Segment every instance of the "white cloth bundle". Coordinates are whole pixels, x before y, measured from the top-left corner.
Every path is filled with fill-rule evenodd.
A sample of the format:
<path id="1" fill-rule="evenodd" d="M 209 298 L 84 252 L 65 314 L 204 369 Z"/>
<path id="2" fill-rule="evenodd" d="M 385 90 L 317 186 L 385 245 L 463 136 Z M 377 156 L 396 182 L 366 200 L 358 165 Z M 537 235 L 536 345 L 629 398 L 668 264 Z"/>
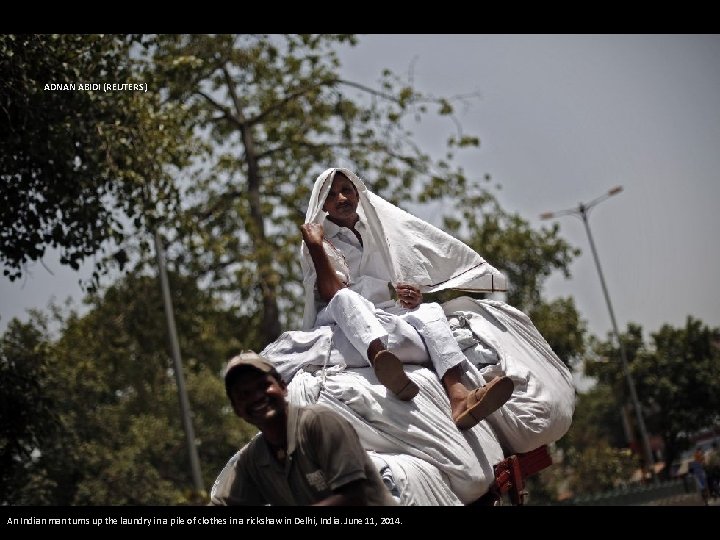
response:
<path id="1" fill-rule="evenodd" d="M 346 366 L 345 358 L 334 345 L 330 327 L 322 327 L 308 333 L 288 332 L 260 353 L 273 361 L 289 384 L 289 401 L 297 405 L 316 403 L 332 408 L 350 421 L 358 433 L 364 448 L 377 454 L 390 468 L 400 492 L 400 503 L 426 505 L 467 503 L 484 494 L 493 478 L 492 466 L 503 459 L 503 454 L 525 452 L 555 441 L 565 434 L 570 425 L 575 401 L 575 392 L 569 370 L 557 357 L 526 315 L 504 303 L 485 300 L 477 301 L 464 297 L 448 302 L 443 306 L 451 322 L 462 320 L 480 342 L 482 353 L 471 357 L 480 359 L 477 366 L 470 360 L 466 370 L 468 387 L 482 385 L 487 377 L 505 374 L 512 378 L 515 387 L 509 402 L 469 431 L 459 432 L 450 416 L 449 400 L 435 373 L 423 367 L 406 364 L 405 369 L 422 391 L 410 402 L 402 402 L 389 395 L 387 389 L 379 384 L 371 368 Z"/>
<path id="2" fill-rule="evenodd" d="M 485 366 L 479 371 L 485 377 L 507 375 L 513 380 L 515 387 L 511 397 L 502 408 L 488 418 L 506 452 L 513 453 L 523 453 L 556 441 L 566 433 L 570 426 L 575 405 L 575 390 L 570 371 L 556 355 L 526 314 L 502 302 L 488 300 L 476 301 L 465 296 L 443 304 L 443 309 L 450 319 L 461 317 L 465 319 L 473 333 L 490 349 L 495 352 L 499 360 L 496 364 Z"/>
<path id="3" fill-rule="evenodd" d="M 515 384 L 512 396 L 503 407 L 469 430 L 459 432 L 450 415 L 450 403 L 436 373 L 426 368 L 407 364 L 405 370 L 422 391 L 410 402 L 400 401 L 388 394 L 360 354 L 347 344 L 334 325 L 315 327 L 315 269 L 304 242 L 301 251 L 305 297 L 304 327 L 308 332 L 286 332 L 260 353 L 272 361 L 289 385 L 289 400 L 297 406 L 315 402 L 334 409 L 352 423 L 363 445 L 384 466 L 388 466 L 400 491 L 400 504 L 460 504 L 470 502 L 483 495 L 494 478 L 493 467 L 508 453 L 526 452 L 559 439 L 570 426 L 575 401 L 573 382 L 567 367 L 560 361 L 526 315 L 501 302 L 460 298 L 443 305 L 446 316 L 465 325 L 454 334 L 469 361 L 465 374 L 468 389 L 482 385 L 489 376 L 509 375 Z M 322 209 L 336 172 L 340 171 L 356 186 L 360 201 L 358 212 L 367 224 L 363 239 L 375 246 L 374 256 L 382 256 L 391 283 L 412 283 L 427 293 L 449 288 L 490 292 L 507 290 L 505 278 L 469 247 L 444 232 L 374 195 L 355 174 L 346 169 L 331 168 L 323 172 L 315 182 L 305 221 L 323 224 L 326 214 Z M 477 346 L 467 341 L 477 337 Z"/>
<path id="4" fill-rule="evenodd" d="M 364 448 L 380 455 L 391 468 L 400 487 L 402 504 L 452 504 L 471 502 L 484 494 L 494 479 L 493 465 L 503 459 L 503 452 L 494 432 L 485 421 L 466 431 L 458 430 L 450 415 L 450 405 L 446 394 L 436 375 L 427 368 L 407 365 L 405 369 L 421 390 L 412 402 L 401 402 L 379 383 L 371 368 L 356 368 L 338 371 L 334 368 L 325 373 L 322 369 L 312 376 L 300 371 L 289 385 L 289 400 L 298 406 L 311 403 L 320 383 L 322 388 L 317 395 L 317 403 L 330 408 L 339 413 L 353 425 Z M 475 370 L 471 376 L 476 385 L 484 382 Z"/>

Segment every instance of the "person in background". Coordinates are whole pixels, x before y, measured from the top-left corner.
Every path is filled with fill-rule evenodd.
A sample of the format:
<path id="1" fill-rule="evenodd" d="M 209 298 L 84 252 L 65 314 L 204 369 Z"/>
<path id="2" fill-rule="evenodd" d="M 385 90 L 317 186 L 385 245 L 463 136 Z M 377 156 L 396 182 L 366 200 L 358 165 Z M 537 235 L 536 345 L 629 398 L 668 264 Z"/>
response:
<path id="1" fill-rule="evenodd" d="M 708 505 L 709 495 L 709 491 L 708 480 L 705 468 L 705 455 L 701 447 L 697 447 L 694 454 L 694 461 L 690 463 L 690 469 L 696 481 L 699 490 L 705 505 Z"/>
<path id="2" fill-rule="evenodd" d="M 706 471 L 708 480 L 709 496 L 715 498 L 720 497 L 720 454 L 718 451 L 718 445 L 717 441 L 713 441 L 711 449 L 706 456 Z"/>

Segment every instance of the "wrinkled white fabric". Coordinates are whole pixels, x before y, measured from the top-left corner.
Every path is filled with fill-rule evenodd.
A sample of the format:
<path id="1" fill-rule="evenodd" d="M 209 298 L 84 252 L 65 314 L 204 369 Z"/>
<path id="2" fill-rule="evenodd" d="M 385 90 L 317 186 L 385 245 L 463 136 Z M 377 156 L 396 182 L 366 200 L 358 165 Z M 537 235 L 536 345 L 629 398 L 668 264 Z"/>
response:
<path id="1" fill-rule="evenodd" d="M 437 375 L 441 379 L 449 369 L 465 361 L 465 357 L 457 344 L 441 307 L 435 303 L 422 304 L 413 310 L 408 310 L 394 305 L 386 310 L 374 307 L 372 303 L 351 289 L 343 288 L 335 294 L 326 307 L 319 312 L 316 321 L 319 326 L 336 324 L 342 335 L 362 357 L 368 360 L 367 365 L 371 365 L 367 356 L 367 350 L 372 342 L 378 339 L 404 363 L 423 363 L 430 360 Z M 340 334 L 334 333 L 336 337 L 340 338 Z"/>
<path id="2" fill-rule="evenodd" d="M 365 449 L 378 453 L 390 467 L 401 493 L 401 504 L 457 504 L 469 502 L 484 494 L 493 478 L 492 466 L 503 459 L 503 454 L 525 452 L 560 439 L 569 428 L 574 408 L 575 394 L 570 372 L 554 353 L 525 314 L 501 302 L 462 297 L 442 305 L 469 360 L 464 381 L 468 388 L 482 385 L 488 377 L 506 374 L 516 383 L 512 396 L 505 405 L 471 430 L 459 432 L 450 416 L 449 400 L 435 373 L 421 366 L 405 366 L 409 375 L 420 388 L 420 393 L 410 402 L 401 402 L 380 385 L 372 369 L 365 367 L 346 367 L 343 356 L 334 345 L 332 331 L 329 327 L 287 334 L 310 335 L 310 339 L 301 342 L 285 341 L 282 347 L 272 343 L 261 353 L 274 363 L 289 384 L 288 400 L 297 405 L 320 403 L 337 411 L 352 423 Z"/>
<path id="3" fill-rule="evenodd" d="M 379 339 L 387 349 L 392 351 L 403 363 L 423 363 L 429 360 L 425 344 L 413 324 L 414 319 L 406 316 L 406 310 L 396 314 L 373 307 L 372 303 L 351 289 L 343 288 L 335 294 L 327 306 L 320 311 L 317 317 L 318 326 L 337 325 L 332 329 L 341 331 L 332 333 L 337 341 L 336 345 L 345 355 L 352 358 L 350 365 L 357 365 L 354 353 L 348 353 L 345 341 L 349 342 L 352 347 L 366 361 L 359 365 L 366 367 L 371 365 L 367 356 L 367 351 L 370 345 L 375 339 Z M 445 332 L 454 343 L 452 335 L 446 325 Z M 438 308 L 443 319 L 442 309 Z"/>
<path id="4" fill-rule="evenodd" d="M 416 406 L 410 407 L 389 396 L 384 388 L 374 377 L 373 371 L 368 368 L 343 371 L 336 366 L 329 369 L 320 369 L 314 375 L 300 370 L 288 387 L 288 401 L 299 406 L 319 403 L 336 411 L 351 422 L 381 475 L 385 475 L 384 466 L 389 466 L 393 483 L 399 491 L 399 504 L 409 506 L 441 506 L 460 505 L 474 500 L 485 492 L 493 477 L 491 463 L 502 460 L 503 455 L 496 438 L 487 424 L 477 426 L 463 435 L 454 425 L 445 409 L 450 406 L 434 375 L 425 368 L 411 367 L 411 377 L 421 388 L 420 394 L 415 398 Z M 241 451 L 233 455 L 215 480 L 211 494 L 231 470 Z M 383 415 L 389 416 L 392 420 L 383 420 Z"/>
<path id="5" fill-rule="evenodd" d="M 389 468 L 391 482 L 394 488 L 391 492 L 399 505 L 408 506 L 458 506 L 463 504 L 451 489 L 442 473 L 435 467 L 426 461 L 407 454 L 379 454 L 369 450 L 369 455 L 385 479 L 385 467 Z"/>
<path id="6" fill-rule="evenodd" d="M 506 375 L 512 379 L 515 385 L 512 396 L 504 406 L 489 419 L 506 451 L 513 453 L 524 453 L 543 445 L 552 443 L 562 437 L 570 427 L 575 405 L 575 390 L 570 371 L 556 355 L 526 314 L 502 302 L 485 300 L 477 302 L 465 296 L 443 304 L 446 314 L 454 318 L 462 317 L 468 324 L 473 333 L 482 340 L 484 348 L 489 348 L 498 356 L 499 363 L 481 368 L 481 373 L 486 377 Z"/>
<path id="7" fill-rule="evenodd" d="M 450 288 L 472 291 L 503 291 L 507 289 L 505 277 L 468 246 L 441 230 L 393 205 L 368 190 L 362 181 L 352 171 L 342 168 L 330 168 L 323 172 L 315 182 L 306 214 L 305 223 L 325 223 L 326 214 L 322 209 L 336 171 L 341 171 L 357 188 L 360 202 L 358 212 L 364 217 L 368 241 L 372 242 L 377 254 L 382 260 L 390 273 L 388 278 L 393 284 L 410 283 L 419 287 L 422 292 L 433 292 Z M 301 251 L 301 261 L 305 291 L 305 308 L 303 327 L 308 330 L 314 325 L 316 312 L 314 289 L 316 278 L 314 266 L 306 246 L 302 242 Z"/>
<path id="8" fill-rule="evenodd" d="M 315 378 L 324 380 L 317 402 L 336 411 L 349 421 L 357 431 L 363 447 L 386 457 L 387 464 L 402 469 L 406 485 L 405 504 L 431 504 L 432 497 L 426 491 L 436 491 L 435 498 L 440 501 L 458 500 L 463 503 L 471 502 L 485 493 L 494 478 L 493 465 L 503 459 L 502 450 L 495 434 L 487 422 L 482 422 L 468 431 L 459 431 L 451 418 L 449 399 L 433 371 L 419 366 L 406 366 L 407 373 L 420 388 L 419 394 L 410 402 L 403 402 L 394 397 L 377 379 L 371 368 L 356 368 L 326 374 L 321 370 L 315 373 Z M 290 397 L 313 395 L 312 391 L 293 389 L 295 385 L 315 387 L 315 383 L 304 373 L 290 383 Z M 475 369 L 468 376 L 474 385 L 484 384 L 483 379 Z M 418 465 L 417 460 L 423 461 L 425 465 Z M 415 479 L 413 472 L 421 475 Z"/>
<path id="9" fill-rule="evenodd" d="M 381 384 L 357 347 L 366 347 L 364 340 L 354 345 L 337 325 L 315 326 L 318 307 L 315 300 L 315 269 L 304 242 L 301 251 L 305 293 L 304 327 L 308 332 L 287 332 L 261 353 L 273 362 L 289 385 L 289 401 L 298 405 L 315 402 L 334 409 L 353 424 L 365 449 L 376 453 L 392 470 L 403 504 L 455 504 L 471 502 L 484 494 L 493 479 L 493 465 L 504 459 L 503 453 L 525 452 L 558 439 L 568 430 L 574 406 L 574 391 L 570 374 L 525 315 L 501 302 L 458 299 L 443 307 L 456 323 L 453 346 L 440 344 L 430 353 L 443 354 L 459 345 L 470 362 L 462 377 L 468 389 L 484 384 L 486 377 L 507 374 L 515 382 L 515 390 L 507 404 L 470 430 L 460 432 L 450 417 L 450 403 L 436 373 L 420 366 L 406 366 L 406 370 L 421 391 L 411 402 L 400 402 Z M 362 181 L 348 169 L 327 169 L 315 182 L 305 221 L 325 224 L 331 236 L 336 232 L 322 208 L 336 171 L 341 171 L 357 188 L 360 201 L 358 211 L 364 248 L 359 261 L 350 261 L 331 246 L 325 246 L 337 274 L 351 288 L 359 286 L 362 275 L 371 278 L 356 291 L 370 295 L 376 307 L 390 296 L 385 284 L 412 283 L 427 293 L 449 288 L 480 291 L 505 291 L 505 278 L 469 247 L 431 225 L 407 213 L 368 191 Z M 440 317 L 422 319 L 420 325 L 448 324 Z M 375 313 L 385 333 L 390 334 L 383 321 L 378 308 Z M 364 337 L 380 334 L 377 326 Z"/>

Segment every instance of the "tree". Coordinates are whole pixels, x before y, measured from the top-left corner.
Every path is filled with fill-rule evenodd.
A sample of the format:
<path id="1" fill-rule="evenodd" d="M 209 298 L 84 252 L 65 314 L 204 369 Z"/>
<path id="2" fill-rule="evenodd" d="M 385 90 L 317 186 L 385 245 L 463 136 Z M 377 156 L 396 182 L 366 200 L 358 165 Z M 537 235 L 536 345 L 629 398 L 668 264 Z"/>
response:
<path id="1" fill-rule="evenodd" d="M 174 225 L 183 244 L 181 259 L 189 273 L 202 276 L 217 291 L 226 291 L 245 314 L 256 313 L 256 324 L 248 330 L 255 336 L 256 349 L 277 338 L 283 326 L 297 326 L 299 319 L 299 232 L 313 180 L 327 166 L 341 163 L 358 171 L 372 190 L 398 202 L 419 198 L 423 200 L 461 193 L 467 181 L 462 171 L 451 168 L 449 158 L 434 163 L 415 145 L 406 126 L 407 118 L 421 118 L 431 105 L 440 116 L 453 116 L 451 100 L 424 96 L 389 72 L 383 73 L 377 88 L 339 78 L 336 48 L 356 42 L 350 35 L 290 35 L 286 36 L 184 35 L 157 37 L 148 57 L 171 98 L 184 106 L 194 118 L 196 128 L 209 136 L 208 154 L 199 158 L 194 179 L 185 194 L 188 203 L 183 221 Z M 453 149 L 478 146 L 478 139 L 457 133 L 448 140 Z"/>
<path id="2" fill-rule="evenodd" d="M 568 465 L 574 471 L 570 483 L 570 488 L 574 494 L 597 493 L 611 489 L 627 483 L 632 476 L 632 472 L 638 468 L 638 461 L 628 449 L 624 450 L 611 447 L 604 442 L 593 446 L 585 448 L 580 451 L 576 450 L 570 452 L 568 458 Z"/>
<path id="3" fill-rule="evenodd" d="M 585 321 L 581 319 L 572 298 L 559 298 L 549 302 L 542 300 L 528 313 L 540 333 L 551 346 L 556 355 L 572 370 L 577 359 L 581 358 L 585 352 L 586 326 Z"/>
<path id="4" fill-rule="evenodd" d="M 457 235 L 507 276 L 509 284 L 507 302 L 527 313 L 558 356 L 571 368 L 573 361 L 584 353 L 586 328 L 571 298 L 559 299 L 548 302 L 542 298 L 542 290 L 545 280 L 555 271 L 560 271 L 569 278 L 569 263 L 580 253 L 559 236 L 558 226 L 554 225 L 550 228 L 532 229 L 527 221 L 516 214 L 509 214 L 501 209 L 492 195 L 475 183 L 458 200 L 457 207 L 459 211 L 456 216 L 444 217 L 445 228 Z"/>
<path id="5" fill-rule="evenodd" d="M 96 263 L 94 283 L 111 263 L 123 267 L 129 256 L 126 250 L 135 230 L 144 229 L 148 221 L 171 212 L 177 204 L 177 194 L 169 166 L 185 166 L 188 158 L 190 135 L 183 123 L 181 109 L 172 103 L 162 103 L 160 95 L 154 87 L 139 89 L 147 81 L 141 78 L 130 51 L 142 46 L 139 39 L 108 35 L 0 35 L 0 168 L 0 261 L 4 274 L 13 280 L 22 275 L 25 263 L 41 259 L 49 246 L 60 249 L 61 263 L 76 269 L 88 257 L 110 251 L 113 257 Z M 139 85 L 130 89 L 105 89 L 104 84 L 109 83 Z"/>
<path id="6" fill-rule="evenodd" d="M 586 449 L 602 444 L 608 445 L 614 448 L 622 448 L 627 446 L 627 439 L 622 426 L 622 407 L 612 387 L 604 384 L 598 384 L 586 392 L 578 394 L 573 422 L 567 434 L 559 444 L 566 452 L 573 448 L 582 453 Z"/>
<path id="7" fill-rule="evenodd" d="M 52 486 L 42 470 L 37 449 L 44 446 L 45 441 L 55 439 L 59 432 L 58 412 L 52 401 L 43 391 L 52 377 L 47 361 L 47 319 L 36 312 L 29 323 L 22 324 L 16 319 L 12 320 L 0 341 L 0 504 L 33 504 L 47 504 L 48 494 Z M 26 490 L 33 490 L 35 499 L 29 500 L 18 495 Z"/>
<path id="8" fill-rule="evenodd" d="M 651 335 L 652 345 L 640 351 L 633 366 L 633 375 L 637 382 L 637 390 L 647 417 L 648 429 L 662 436 L 665 446 L 666 473 L 670 472 L 670 465 L 689 444 L 688 436 L 697 431 L 720 423 L 720 334 L 720 328 L 712 328 L 689 316 L 684 327 L 676 328 L 666 325 Z"/>
<path id="9" fill-rule="evenodd" d="M 665 475 L 670 473 L 670 465 L 689 444 L 689 437 L 693 432 L 717 424 L 719 420 L 720 400 L 717 390 L 720 384 L 720 329 L 712 328 L 689 316 L 684 327 L 676 329 L 667 324 L 651 336 L 651 343 L 646 345 L 642 337 L 642 329 L 637 325 L 628 324 L 628 332 L 621 337 L 625 343 L 629 367 L 634 380 L 648 430 L 662 436 L 664 443 Z M 617 350 L 609 341 L 596 343 L 594 348 L 600 361 L 588 362 L 589 374 L 597 376 L 600 384 L 611 388 L 618 401 L 618 407 L 627 401 L 628 392 L 622 370 L 618 368 L 620 360 Z"/>
<path id="10" fill-rule="evenodd" d="M 202 464 L 224 463 L 232 448 L 245 435 L 229 425 L 230 410 L 217 410 L 216 396 L 223 391 L 216 372 L 232 348 L 249 347 L 257 350 L 277 336 L 283 326 L 296 326 L 300 302 L 299 231 L 314 177 L 327 166 L 337 164 L 356 169 L 374 191 L 399 204 L 449 198 L 471 206 L 456 230 L 494 265 L 508 271 L 513 287 L 509 300 L 525 310 L 535 309 L 539 318 L 564 318 L 545 325 L 568 358 L 575 354 L 583 328 L 570 299 L 544 305 L 539 291 L 544 278 L 557 268 L 566 272 L 574 251 L 557 237 L 557 228 L 533 231 L 524 220 L 501 212 L 490 188 L 451 165 L 456 150 L 476 147 L 480 141 L 459 131 L 450 137 L 445 158 L 434 162 L 414 144 L 407 124 L 431 111 L 452 119 L 454 101 L 423 95 L 388 71 L 374 87 L 339 78 L 335 48 L 355 42 L 351 35 L 241 36 L 180 36 L 97 41 L 96 47 L 156 90 L 150 103 L 122 102 L 130 119 L 145 119 L 137 131 L 118 129 L 112 138 L 82 141 L 82 147 L 103 149 L 114 159 L 81 161 L 99 164 L 100 175 L 85 175 L 90 194 L 99 180 L 108 194 L 88 210 L 93 220 L 107 217 L 100 202 L 117 202 L 138 229 L 160 226 L 173 243 L 169 253 L 176 270 L 172 289 L 191 396 L 199 426 L 198 439 L 214 441 L 212 447 L 200 445 Z M 57 504 L 175 503 L 182 500 L 187 468 L 165 347 L 162 307 L 154 280 L 133 274 L 103 294 L 89 297 L 94 309 L 87 315 L 62 318 L 60 340 L 54 340 L 38 330 L 49 377 L 34 394 L 46 394 L 58 416 L 55 426 L 63 436 L 31 443 L 39 452 L 36 470 L 51 488 L 45 500 Z M 120 245 L 134 239 L 112 226 L 90 235 L 94 242 L 83 248 L 86 255 L 108 238 Z M 64 38 L 54 38 L 49 56 L 63 50 Z M 196 146 L 184 128 L 189 125 L 205 144 Z M 71 178 L 73 156 L 58 177 Z M 185 166 L 173 181 L 167 166 Z M 33 501 L 33 494 L 24 490 L 15 500 Z M 169 127 L 161 134 L 158 110 Z M 68 38 L 68 49 L 84 43 Z M 127 130 L 138 136 L 122 142 Z M 139 476 L 147 480 L 135 486 L 131 480 Z M 122 94 L 141 101 L 147 95 Z M 84 192 L 73 192 L 72 197 L 81 201 Z M 132 169 L 138 155 L 142 168 Z M 146 52 L 130 43 L 148 45 Z M 42 65 L 40 52 L 31 58 Z"/>
<path id="11" fill-rule="evenodd" d="M 192 482 L 168 348 L 160 289 L 155 278 L 131 274 L 104 293 L 88 296 L 93 308 L 86 316 L 62 316 L 59 339 L 54 339 L 45 331 L 47 324 L 33 320 L 25 326 L 13 321 L 0 343 L 3 375 L 0 379 L 3 412 L 22 408 L 23 417 L 7 416 L 16 428 L 2 439 L 3 474 L 13 482 L 3 483 L 2 504 L 143 504 L 178 504 L 192 502 Z M 194 280 L 171 274 L 170 278 L 201 464 L 205 481 L 213 479 L 232 452 L 247 440 L 255 430 L 237 419 L 227 405 L 220 373 L 225 360 L 245 346 L 237 337 L 244 322 L 195 285 Z M 16 381 L 33 371 L 32 382 L 22 386 Z"/>

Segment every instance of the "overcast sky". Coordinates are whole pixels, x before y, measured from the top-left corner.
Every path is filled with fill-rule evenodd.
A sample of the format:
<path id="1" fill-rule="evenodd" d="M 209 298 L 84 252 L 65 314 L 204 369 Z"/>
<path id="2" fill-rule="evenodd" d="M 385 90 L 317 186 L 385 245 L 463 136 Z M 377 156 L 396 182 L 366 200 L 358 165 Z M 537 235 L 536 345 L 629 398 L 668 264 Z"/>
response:
<path id="1" fill-rule="evenodd" d="M 620 184 L 624 191 L 600 204 L 591 214 L 591 226 L 619 324 L 640 323 L 648 333 L 665 324 L 682 325 L 689 314 L 712 326 L 720 326 L 720 295 L 714 288 L 720 272 L 719 241 L 714 237 L 720 229 L 720 70 L 720 36 L 638 36 L 418 35 L 388 36 L 362 36 L 358 46 L 341 54 L 345 76 L 366 83 L 374 82 L 384 67 L 406 73 L 412 63 L 418 88 L 441 96 L 478 91 L 483 96 L 459 116 L 466 131 L 481 137 L 481 148 L 461 161 L 469 174 L 490 174 L 502 186 L 499 199 L 506 210 L 518 213 L 537 227 L 540 213 L 568 208 L 596 197 Z M 610 321 L 582 223 L 569 216 L 560 220 L 562 236 L 584 252 L 571 266 L 572 278 L 552 277 L 544 291 L 548 298 L 572 295 L 591 332 L 604 336 L 610 329 Z M 38 264 L 30 265 L 28 278 L 12 283 L 0 277 L 0 331 L 12 316 L 22 316 L 27 307 L 44 307 L 53 295 L 59 301 L 70 295 L 81 297 L 77 275 L 59 267 L 54 256 L 44 261 L 54 275 Z M 441 149 L 446 135 L 439 136 L 434 124 L 418 134 L 425 147 Z"/>

